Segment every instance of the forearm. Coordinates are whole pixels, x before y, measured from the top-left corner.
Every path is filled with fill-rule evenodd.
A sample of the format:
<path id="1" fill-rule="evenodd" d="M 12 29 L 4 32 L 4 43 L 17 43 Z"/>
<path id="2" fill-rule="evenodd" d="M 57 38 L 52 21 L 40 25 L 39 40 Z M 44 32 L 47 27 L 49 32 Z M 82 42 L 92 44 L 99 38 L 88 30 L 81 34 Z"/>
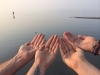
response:
<path id="1" fill-rule="evenodd" d="M 100 48 L 98 54 L 99 56 L 100 54 Z"/>
<path id="2" fill-rule="evenodd" d="M 12 75 L 16 73 L 19 69 L 27 63 L 26 61 L 25 63 L 23 56 L 22 58 L 22 54 L 18 54 L 15 56 L 10 60 L 0 65 L 0 75 Z"/>
<path id="3" fill-rule="evenodd" d="M 96 55 L 100 55 L 100 40 L 98 41 L 96 41 L 96 43 L 94 47 L 93 53 Z"/>
<path id="4" fill-rule="evenodd" d="M 44 75 L 46 70 L 45 66 L 42 65 L 42 64 L 35 62 L 34 63 L 32 67 L 31 67 L 27 74 L 28 75 Z"/>
<path id="5" fill-rule="evenodd" d="M 100 70 L 98 69 L 90 63 L 85 59 L 86 60 L 80 61 L 76 64 L 78 65 L 72 70 L 76 71 L 79 75 L 100 75 Z"/>

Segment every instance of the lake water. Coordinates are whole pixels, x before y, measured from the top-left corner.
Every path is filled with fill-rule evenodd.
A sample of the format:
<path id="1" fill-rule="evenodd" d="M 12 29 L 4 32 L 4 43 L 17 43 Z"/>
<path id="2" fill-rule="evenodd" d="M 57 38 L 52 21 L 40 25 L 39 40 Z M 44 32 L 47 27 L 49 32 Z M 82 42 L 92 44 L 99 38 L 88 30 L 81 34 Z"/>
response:
<path id="1" fill-rule="evenodd" d="M 100 19 L 84 19 L 68 18 L 71 17 L 79 16 L 86 17 L 100 17 L 100 11 L 96 11 L 78 12 L 71 12 L 72 11 L 68 12 L 34 12 L 36 13 L 32 12 L 23 13 L 21 12 L 15 12 L 15 19 L 13 19 L 13 15 L 9 13 L 0 13 L 0 63 L 2 63 L 8 60 L 14 56 L 18 51 L 19 47 L 23 44 L 29 41 L 31 41 L 36 34 L 41 33 L 45 34 L 45 38 L 48 39 L 51 35 L 56 34 L 58 34 L 60 38 L 61 36 L 62 38 L 62 34 L 64 31 L 68 31 L 72 33 L 77 36 L 79 34 L 89 35 L 92 36 L 97 37 L 95 38 L 100 39 Z M 73 70 L 68 67 L 63 63 L 59 51 L 55 60 L 50 66 L 47 70 L 45 75 L 77 75 Z M 88 61 L 90 62 L 98 68 L 100 69 L 100 57 L 98 56 L 94 56 L 93 54 L 89 53 L 85 53 L 85 55 Z M 33 59 L 31 62 L 30 62 L 17 72 L 16 75 L 25 75 L 31 66 L 34 61 Z M 36 32 L 38 33 L 35 33 Z"/>

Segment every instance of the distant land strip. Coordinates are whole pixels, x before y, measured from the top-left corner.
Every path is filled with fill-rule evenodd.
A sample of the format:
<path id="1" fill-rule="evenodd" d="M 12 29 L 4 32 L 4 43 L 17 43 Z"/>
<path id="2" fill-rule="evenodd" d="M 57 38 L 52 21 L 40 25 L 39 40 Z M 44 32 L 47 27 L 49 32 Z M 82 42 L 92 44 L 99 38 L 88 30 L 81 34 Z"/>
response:
<path id="1" fill-rule="evenodd" d="M 100 19 L 100 17 L 68 17 L 71 18 L 77 18 L 88 19 Z"/>

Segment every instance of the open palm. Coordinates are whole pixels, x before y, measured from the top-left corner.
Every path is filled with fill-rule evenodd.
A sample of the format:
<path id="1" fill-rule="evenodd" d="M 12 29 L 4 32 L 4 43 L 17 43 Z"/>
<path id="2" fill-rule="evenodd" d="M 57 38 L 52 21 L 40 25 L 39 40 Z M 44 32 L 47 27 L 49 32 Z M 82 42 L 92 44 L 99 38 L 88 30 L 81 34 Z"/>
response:
<path id="1" fill-rule="evenodd" d="M 53 61 L 55 59 L 58 47 L 58 38 L 56 34 L 55 36 L 51 36 L 49 40 L 47 41 L 46 45 L 43 45 L 40 49 L 36 51 L 35 57 L 35 61 L 39 63 L 40 63 L 45 66 L 46 69 Z"/>
<path id="2" fill-rule="evenodd" d="M 18 54 L 22 54 L 23 56 L 26 60 L 27 61 L 28 60 L 32 60 L 30 59 L 34 58 L 36 50 L 37 50 L 41 47 L 40 46 L 44 44 L 44 35 L 42 34 L 38 34 L 40 35 L 36 35 L 32 41 L 32 42 L 27 43 L 21 46 L 18 52 Z"/>
<path id="3" fill-rule="evenodd" d="M 94 47 L 93 49 L 94 45 L 98 42 L 97 41 L 94 37 L 88 36 L 80 35 L 77 37 L 76 37 L 69 32 L 64 32 L 63 36 L 64 36 L 67 41 L 71 44 L 73 44 L 82 49 L 86 51 L 93 52 L 93 51 Z"/>
<path id="4" fill-rule="evenodd" d="M 66 41 L 65 39 L 61 38 L 60 41 L 60 45 L 59 45 L 62 58 L 63 62 L 71 68 L 75 67 L 75 65 L 76 65 L 78 60 L 80 60 L 84 58 L 84 52 L 80 49 L 74 46 L 73 46 Z"/>

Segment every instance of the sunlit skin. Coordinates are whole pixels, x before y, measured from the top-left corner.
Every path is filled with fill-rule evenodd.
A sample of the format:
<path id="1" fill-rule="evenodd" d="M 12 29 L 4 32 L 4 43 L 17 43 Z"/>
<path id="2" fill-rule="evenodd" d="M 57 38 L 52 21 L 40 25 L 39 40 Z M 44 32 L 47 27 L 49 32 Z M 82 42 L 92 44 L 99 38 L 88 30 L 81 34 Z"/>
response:
<path id="1" fill-rule="evenodd" d="M 36 35 L 32 41 L 21 46 L 18 52 L 19 55 L 20 53 L 24 54 L 25 59 L 28 59 L 26 61 L 30 59 L 34 58 L 35 54 L 36 51 L 45 43 L 44 36 L 43 34 L 38 34 L 40 35 Z"/>
<path id="2" fill-rule="evenodd" d="M 11 75 L 15 74 L 18 70 L 28 63 L 30 60 L 34 59 L 35 53 L 44 43 L 45 39 L 44 41 L 44 35 L 42 34 L 38 34 L 40 35 L 36 35 L 32 41 L 32 42 L 27 43 L 21 46 L 18 52 L 13 58 L 8 61 L 7 61 L 4 63 L 0 65 L 0 75 Z"/>
<path id="3" fill-rule="evenodd" d="M 89 52 L 93 52 L 94 46 L 97 42 L 97 41 L 94 37 L 82 35 L 78 35 L 78 37 L 76 37 L 72 34 L 69 32 L 64 32 L 63 35 L 66 40 L 70 43 L 73 44 L 82 49 Z"/>
<path id="4" fill-rule="evenodd" d="M 59 45 L 60 51 L 62 58 L 62 59 L 66 65 L 67 65 L 71 68 L 74 68 L 76 66 L 77 62 L 81 60 L 81 59 L 85 59 L 84 56 L 84 52 L 80 49 L 74 46 L 73 46 L 67 42 L 64 38 L 61 38 L 60 40 L 60 44 Z"/>
<path id="5" fill-rule="evenodd" d="M 53 61 L 55 59 L 58 48 L 58 36 L 56 34 L 55 36 L 51 36 L 47 42 L 46 45 L 45 45 L 40 49 L 36 51 L 35 60 L 36 62 L 41 63 L 47 68 L 48 68 L 48 67 Z"/>
<path id="6" fill-rule="evenodd" d="M 0 65 L 0 75 L 13 75 L 22 67 L 35 57 L 35 59 L 34 63 L 28 72 L 27 75 L 37 75 L 37 70 L 39 74 L 40 75 L 44 75 L 45 73 L 45 72 L 50 65 L 54 60 L 56 56 L 58 49 L 59 46 L 60 50 L 60 51 L 63 62 L 68 66 L 74 70 L 77 74 L 82 75 L 98 75 L 100 74 L 100 70 L 98 69 L 86 60 L 85 55 L 84 57 L 84 53 L 82 49 L 85 49 L 83 50 L 91 52 L 93 49 L 93 44 L 95 44 L 97 42 L 95 38 L 88 36 L 79 35 L 78 37 L 74 37 L 74 35 L 73 35 L 69 32 L 64 32 L 63 36 L 65 37 L 61 38 L 57 38 L 59 37 L 56 35 L 51 36 L 47 42 L 45 43 L 44 35 L 42 34 L 40 34 L 36 35 L 32 41 L 24 44 L 24 45 L 21 46 L 18 52 L 13 58 L 6 62 Z"/>
<path id="7" fill-rule="evenodd" d="M 58 48 L 58 37 L 56 34 L 55 36 L 51 36 L 45 45 L 41 46 L 41 48 L 40 49 L 36 51 L 35 57 L 35 61 L 33 65 L 27 74 L 28 75 L 35 75 L 33 74 L 35 69 L 38 64 L 41 72 L 41 74 L 39 75 L 44 75 L 46 70 L 49 66 L 54 60 L 56 56 Z"/>
<path id="8" fill-rule="evenodd" d="M 78 75 L 100 75 L 100 70 L 98 69 L 86 60 L 86 58 L 85 58 L 83 50 L 79 49 L 76 45 L 72 44 L 72 42 L 68 43 L 68 42 L 65 38 L 61 38 L 60 41 L 59 48 L 60 46 L 60 51 L 62 58 L 63 62 L 68 66 L 74 70 Z M 69 41 L 71 41 L 70 39 Z"/>

